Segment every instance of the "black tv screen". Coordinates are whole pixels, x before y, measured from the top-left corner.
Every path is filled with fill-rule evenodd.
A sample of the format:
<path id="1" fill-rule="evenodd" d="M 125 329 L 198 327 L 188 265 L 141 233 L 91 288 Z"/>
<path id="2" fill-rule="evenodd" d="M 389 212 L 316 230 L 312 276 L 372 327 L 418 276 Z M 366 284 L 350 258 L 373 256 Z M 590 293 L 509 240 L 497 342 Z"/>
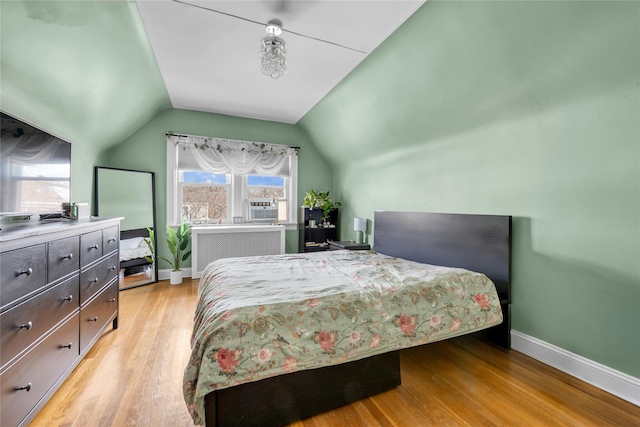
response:
<path id="1" fill-rule="evenodd" d="M 71 158 L 71 144 L 35 127 L 21 121 L 4 113 L 0 113 L 0 215 L 20 214 L 44 214 L 64 211 L 62 203 L 70 203 Z"/>

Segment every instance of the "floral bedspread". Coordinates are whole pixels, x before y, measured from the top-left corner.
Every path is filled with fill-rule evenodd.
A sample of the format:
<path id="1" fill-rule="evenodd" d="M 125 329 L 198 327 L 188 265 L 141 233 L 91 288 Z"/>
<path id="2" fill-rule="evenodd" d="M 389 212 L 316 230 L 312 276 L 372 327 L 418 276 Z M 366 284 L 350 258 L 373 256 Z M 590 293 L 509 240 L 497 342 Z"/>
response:
<path id="1" fill-rule="evenodd" d="M 503 322 L 499 300 L 494 284 L 483 274 L 458 269 L 422 264 L 379 254 L 373 251 L 343 251 L 222 259 L 209 264 L 201 277 L 192 341 L 192 353 L 184 374 L 183 392 L 189 410 L 196 424 L 204 424 L 204 396 L 212 391 L 291 372 L 347 362 L 394 350 L 436 341 L 491 327 Z"/>

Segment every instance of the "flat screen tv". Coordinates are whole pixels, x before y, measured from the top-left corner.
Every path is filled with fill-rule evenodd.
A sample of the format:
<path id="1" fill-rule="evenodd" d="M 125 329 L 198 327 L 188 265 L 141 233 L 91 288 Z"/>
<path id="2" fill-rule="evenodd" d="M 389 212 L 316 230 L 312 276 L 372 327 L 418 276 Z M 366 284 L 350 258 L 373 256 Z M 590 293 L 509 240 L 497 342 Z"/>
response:
<path id="1" fill-rule="evenodd" d="M 71 145 L 72 144 L 0 111 L 0 216 L 34 214 L 44 215 L 64 212 L 63 204 L 70 202 L 71 158 Z"/>

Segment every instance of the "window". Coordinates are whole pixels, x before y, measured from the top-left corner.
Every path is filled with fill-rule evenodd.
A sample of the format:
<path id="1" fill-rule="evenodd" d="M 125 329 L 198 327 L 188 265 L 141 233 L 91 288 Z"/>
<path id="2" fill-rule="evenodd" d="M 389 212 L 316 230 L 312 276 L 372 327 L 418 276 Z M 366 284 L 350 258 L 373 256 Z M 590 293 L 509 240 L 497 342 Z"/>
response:
<path id="1" fill-rule="evenodd" d="M 247 181 L 247 198 L 254 199 L 285 199 L 286 191 L 285 183 L 286 177 L 280 176 L 266 176 L 250 175 L 246 177 Z"/>
<path id="2" fill-rule="evenodd" d="M 181 201 L 181 214 L 185 221 L 192 222 L 206 222 L 215 219 L 227 220 L 229 218 L 230 196 L 229 174 L 215 174 L 207 172 L 186 170 L 179 170 L 179 198 Z"/>
<path id="3" fill-rule="evenodd" d="M 230 224 L 240 219 L 245 222 L 248 217 L 248 200 L 279 201 L 280 207 L 286 207 L 286 223 L 294 229 L 297 220 L 297 149 L 282 145 L 215 139 L 203 137 L 167 135 L 167 224 L 178 224 L 181 216 L 186 221 L 196 224 L 203 223 L 217 223 Z"/>

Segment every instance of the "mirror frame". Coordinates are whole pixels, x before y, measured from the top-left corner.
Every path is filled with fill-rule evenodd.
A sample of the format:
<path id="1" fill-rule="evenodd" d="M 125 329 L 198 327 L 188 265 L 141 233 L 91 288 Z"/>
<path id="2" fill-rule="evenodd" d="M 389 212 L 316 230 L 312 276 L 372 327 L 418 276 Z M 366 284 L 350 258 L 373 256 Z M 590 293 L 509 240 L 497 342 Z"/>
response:
<path id="1" fill-rule="evenodd" d="M 152 243 L 154 248 L 153 257 L 153 265 L 154 275 L 153 279 L 146 282 L 142 281 L 132 286 L 123 287 L 119 287 L 119 290 L 129 289 L 158 282 L 158 270 L 157 247 L 157 236 L 156 205 L 155 172 L 111 167 L 95 166 L 94 169 L 94 179 L 95 215 L 100 216 L 99 189 L 100 185 L 99 176 L 99 170 L 105 170 L 118 171 L 122 172 L 133 173 L 148 174 L 150 178 L 151 182 L 152 227 L 154 231 L 154 238 Z M 120 227 L 120 234 L 124 230 Z M 124 215 L 116 215 L 120 217 Z"/>

